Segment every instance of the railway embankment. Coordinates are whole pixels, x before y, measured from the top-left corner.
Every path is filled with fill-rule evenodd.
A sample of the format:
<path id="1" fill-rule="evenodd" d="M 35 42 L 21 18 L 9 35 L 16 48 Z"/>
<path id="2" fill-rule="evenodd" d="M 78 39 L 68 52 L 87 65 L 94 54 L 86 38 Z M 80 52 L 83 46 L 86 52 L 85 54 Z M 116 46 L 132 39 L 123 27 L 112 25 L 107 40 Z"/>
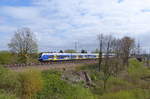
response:
<path id="1" fill-rule="evenodd" d="M 90 64 L 94 64 L 98 63 L 98 60 L 79 60 L 77 61 L 64 61 L 60 62 L 62 61 L 56 62 L 46 62 L 38 63 L 24 64 L 13 64 L 5 65 L 5 67 L 11 69 L 15 71 L 22 71 L 28 68 L 35 68 L 41 70 L 57 69 L 62 70 L 71 70 L 77 68 L 77 67 L 86 66 Z"/>

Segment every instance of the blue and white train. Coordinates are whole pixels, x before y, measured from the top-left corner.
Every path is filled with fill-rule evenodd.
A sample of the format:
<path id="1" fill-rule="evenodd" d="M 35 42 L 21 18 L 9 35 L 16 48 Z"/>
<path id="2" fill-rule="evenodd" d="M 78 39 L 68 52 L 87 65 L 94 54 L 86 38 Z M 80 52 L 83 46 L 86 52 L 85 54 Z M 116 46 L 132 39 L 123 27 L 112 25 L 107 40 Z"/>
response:
<path id="1" fill-rule="evenodd" d="M 97 59 L 99 56 L 99 54 L 87 53 L 41 53 L 39 57 L 39 61 L 51 61 L 66 60 L 72 60 L 87 59 Z"/>

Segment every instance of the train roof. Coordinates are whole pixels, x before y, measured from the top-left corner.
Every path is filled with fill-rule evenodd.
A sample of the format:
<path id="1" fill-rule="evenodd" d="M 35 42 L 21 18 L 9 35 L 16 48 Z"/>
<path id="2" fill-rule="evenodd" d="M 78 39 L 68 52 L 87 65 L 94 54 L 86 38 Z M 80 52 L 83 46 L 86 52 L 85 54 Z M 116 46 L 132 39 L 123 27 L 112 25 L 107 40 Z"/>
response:
<path id="1" fill-rule="evenodd" d="M 99 54 L 91 53 L 42 53 L 42 55 L 97 55 Z"/>

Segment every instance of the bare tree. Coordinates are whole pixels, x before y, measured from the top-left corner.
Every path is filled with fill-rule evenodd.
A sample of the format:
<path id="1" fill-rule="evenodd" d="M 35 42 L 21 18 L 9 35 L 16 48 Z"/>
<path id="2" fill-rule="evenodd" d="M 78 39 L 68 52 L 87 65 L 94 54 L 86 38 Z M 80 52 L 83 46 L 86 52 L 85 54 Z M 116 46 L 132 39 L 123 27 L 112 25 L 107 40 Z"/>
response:
<path id="1" fill-rule="evenodd" d="M 23 58 L 27 58 L 29 54 L 34 53 L 36 53 L 38 50 L 38 46 L 36 41 L 35 36 L 32 31 L 28 28 L 20 28 L 22 29 L 18 29 L 15 33 L 14 36 L 11 40 L 11 41 L 8 45 L 10 49 L 13 53 L 17 53 L 19 55 L 25 57 Z"/>
<path id="2" fill-rule="evenodd" d="M 128 61 L 131 51 L 134 47 L 135 46 L 134 41 L 135 40 L 129 37 L 125 37 L 121 39 L 121 51 L 123 63 L 123 66 L 127 66 L 127 68 L 129 64 Z"/>
<path id="3" fill-rule="evenodd" d="M 103 48 L 103 42 L 104 38 L 103 34 L 99 34 L 98 36 L 99 44 L 99 71 L 101 71 L 102 60 Z"/>
<path id="4" fill-rule="evenodd" d="M 114 68 L 113 70 L 112 59 L 112 57 L 110 57 L 114 50 L 114 44 L 115 46 L 114 38 L 110 35 L 103 37 L 105 38 L 103 42 L 104 42 L 104 48 L 103 46 L 105 54 L 104 60 L 104 64 L 102 70 L 104 74 L 104 78 L 103 76 L 104 80 L 103 78 L 104 84 L 104 91 L 106 89 L 106 85 L 109 78 L 113 73 Z"/>
<path id="5" fill-rule="evenodd" d="M 121 46 L 121 40 L 119 39 L 114 38 L 113 51 L 113 60 L 112 64 L 114 64 L 113 68 L 112 68 L 114 72 L 114 76 L 117 76 L 120 71 L 121 71 L 122 67 L 121 53 L 121 48 L 122 44 Z"/>

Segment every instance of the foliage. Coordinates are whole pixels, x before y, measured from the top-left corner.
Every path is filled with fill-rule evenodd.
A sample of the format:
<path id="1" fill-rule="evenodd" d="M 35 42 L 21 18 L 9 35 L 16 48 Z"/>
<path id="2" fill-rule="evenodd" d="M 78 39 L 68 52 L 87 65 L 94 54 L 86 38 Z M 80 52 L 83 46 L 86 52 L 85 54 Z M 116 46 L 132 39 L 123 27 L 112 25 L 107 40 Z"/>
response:
<path id="1" fill-rule="evenodd" d="M 37 52 L 38 48 L 38 45 L 37 45 L 34 33 L 32 32 L 30 28 L 20 28 L 22 29 L 18 29 L 15 33 L 14 36 L 11 40 L 11 41 L 8 45 L 8 46 L 11 50 L 12 52 L 22 54 L 22 55 L 26 54 L 33 53 Z"/>
<path id="2" fill-rule="evenodd" d="M 84 66 L 76 67 L 77 72 L 78 71 L 83 70 L 96 71 L 97 70 L 98 72 L 98 64 L 89 64 L 91 65 L 87 64 L 82 65 Z"/>
<path id="3" fill-rule="evenodd" d="M 122 79 L 115 77 L 110 77 L 109 81 L 108 79 L 108 84 L 107 85 L 109 86 L 106 86 L 110 89 L 108 90 L 106 91 L 108 92 L 118 92 L 118 91 L 130 89 L 134 87 L 135 86 L 131 83 Z"/>
<path id="4" fill-rule="evenodd" d="M 44 87 L 42 91 L 37 94 L 37 99 L 47 99 L 45 98 L 50 99 L 75 99 L 73 98 L 78 99 L 92 99 L 93 96 L 92 95 L 88 89 L 86 89 L 81 86 L 77 85 L 72 85 L 68 83 L 65 81 L 61 80 L 61 78 L 59 77 L 61 77 L 60 73 L 59 73 L 56 71 L 45 71 L 47 72 L 43 72 L 43 75 L 42 73 L 44 80 Z"/>
<path id="5" fill-rule="evenodd" d="M 129 61 L 128 63 L 129 57 L 130 55 L 132 50 L 135 46 L 135 40 L 134 39 L 127 36 L 123 37 L 121 40 L 121 45 L 120 43 L 121 47 L 120 45 L 121 49 L 121 55 L 122 53 L 121 58 L 123 62 L 123 66 L 125 67 L 126 65 L 128 68 L 129 64 Z"/>
<path id="6" fill-rule="evenodd" d="M 19 80 L 21 83 L 21 87 L 20 91 L 21 93 L 20 94 L 22 98 L 23 99 L 31 99 L 36 93 L 42 89 L 43 81 L 41 76 L 41 72 L 35 69 L 28 69 L 24 71 L 19 74 L 20 77 Z"/>
<path id="7" fill-rule="evenodd" d="M 130 62 L 128 69 L 128 73 L 125 71 L 122 72 L 126 74 L 117 75 L 119 76 L 115 77 L 111 75 L 107 81 L 107 90 L 104 90 L 103 85 L 104 73 L 98 71 L 98 64 L 89 65 L 85 64 L 87 66 L 83 66 L 76 68 L 76 71 L 86 71 L 90 75 L 93 85 L 94 86 L 89 86 L 89 88 L 85 88 L 82 83 L 75 83 L 67 82 L 67 80 L 62 80 L 62 76 L 63 72 L 62 71 L 52 70 L 41 71 L 34 69 L 26 69 L 25 71 L 17 73 L 5 68 L 1 66 L 0 67 L 0 80 L 1 78 L 0 85 L 0 99 L 17 99 L 16 95 L 22 99 L 149 99 L 150 97 L 149 83 L 145 80 L 141 80 L 141 76 L 142 77 L 149 74 L 150 73 L 148 69 L 144 67 L 143 63 L 139 62 L 135 59 L 131 59 Z M 128 79 L 132 79 L 132 81 L 124 80 L 127 75 Z M 139 84 L 134 84 L 134 80 L 138 80 Z"/>
<path id="8" fill-rule="evenodd" d="M 13 37 L 8 45 L 9 49 L 10 47 L 11 52 L 18 54 L 20 56 L 20 60 L 22 63 L 26 63 L 28 59 L 29 55 L 29 54 L 33 53 L 37 53 L 38 51 L 38 47 L 35 37 L 34 33 L 28 28 L 23 28 L 19 29 L 15 32 L 14 37 Z"/>
<path id="9" fill-rule="evenodd" d="M 129 74 L 130 75 L 135 78 L 139 78 L 145 75 L 150 75 L 150 69 L 149 71 L 146 67 L 145 68 L 143 63 L 142 65 L 142 63 L 135 59 L 131 59 L 130 62 L 128 70 Z"/>
<path id="10" fill-rule="evenodd" d="M 27 57 L 15 54 L 16 53 L 12 53 L 8 51 L 1 51 L 0 54 L 0 64 L 4 65 L 5 64 L 9 64 L 24 63 L 33 63 L 31 62 L 37 63 L 38 62 L 37 58 L 38 60 L 38 54 L 36 53 L 29 54 Z"/>
<path id="11" fill-rule="evenodd" d="M 6 93 L 0 93 L 0 99 L 18 99 L 16 96 Z"/>
<path id="12" fill-rule="evenodd" d="M 87 51 L 83 49 L 82 48 L 81 53 L 87 53 Z"/>
<path id="13" fill-rule="evenodd" d="M 16 63 L 34 63 L 32 62 L 37 63 L 38 61 L 38 54 L 36 53 L 31 53 L 33 54 L 23 55 L 17 55 L 17 58 Z"/>
<path id="14" fill-rule="evenodd" d="M 111 93 L 105 94 L 102 96 L 98 98 L 102 99 L 149 99 L 150 97 L 150 91 L 149 90 L 139 89 L 134 89 L 132 90 L 128 90 L 122 91 L 115 93 Z"/>
<path id="15" fill-rule="evenodd" d="M 17 93 L 20 87 L 20 82 L 18 81 L 18 77 L 17 73 L 5 68 L 1 66 L 0 67 L 0 89 L 4 89 L 6 91 L 10 92 Z"/>
<path id="16" fill-rule="evenodd" d="M 68 49 L 68 50 L 63 51 L 66 53 L 76 53 L 76 51 L 72 49 Z"/>
<path id="17" fill-rule="evenodd" d="M 0 54 L 0 64 L 9 64 L 13 62 L 13 58 L 14 58 L 12 54 L 13 53 L 11 53 L 7 51 L 1 51 Z"/>

